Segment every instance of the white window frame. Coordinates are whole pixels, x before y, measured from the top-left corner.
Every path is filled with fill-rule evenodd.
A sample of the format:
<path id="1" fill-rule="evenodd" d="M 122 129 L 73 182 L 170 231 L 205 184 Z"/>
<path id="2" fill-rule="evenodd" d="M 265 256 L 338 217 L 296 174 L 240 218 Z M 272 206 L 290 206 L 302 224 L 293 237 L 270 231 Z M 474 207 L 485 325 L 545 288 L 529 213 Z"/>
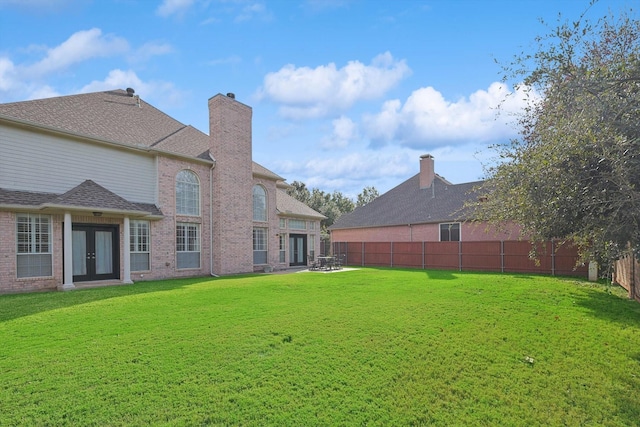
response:
<path id="1" fill-rule="evenodd" d="M 201 249 L 200 224 L 194 223 L 177 222 L 176 225 L 176 269 L 199 269 L 201 265 L 200 261 Z"/>
<path id="2" fill-rule="evenodd" d="M 254 227 L 253 230 L 253 259 L 254 265 L 263 265 L 268 263 L 268 228 Z"/>
<path id="3" fill-rule="evenodd" d="M 179 171 L 176 177 L 176 213 L 180 215 L 195 216 L 200 216 L 200 181 L 196 173 L 187 169 Z"/>
<path id="4" fill-rule="evenodd" d="M 309 237 L 309 254 L 314 260 L 315 258 L 315 246 L 316 236 L 315 234 L 311 234 L 307 237 Z"/>
<path id="5" fill-rule="evenodd" d="M 254 185 L 252 190 L 253 198 L 253 221 L 261 222 L 265 222 L 268 220 L 267 207 L 267 190 L 261 185 L 258 184 Z"/>
<path id="6" fill-rule="evenodd" d="M 148 271 L 151 269 L 150 264 L 150 247 L 151 249 L 150 221 L 144 220 L 130 220 L 130 261 L 131 271 Z M 146 268 L 141 268 L 140 264 L 146 264 Z"/>
<path id="7" fill-rule="evenodd" d="M 294 219 L 289 219 L 289 229 L 294 230 L 306 230 L 307 228 L 307 222 L 306 220 Z"/>
<path id="8" fill-rule="evenodd" d="M 286 263 L 286 247 L 288 238 L 287 234 L 283 233 L 282 232 L 279 236 L 279 262 L 282 263 Z"/>
<path id="9" fill-rule="evenodd" d="M 457 222 L 452 222 L 454 223 L 440 223 L 439 226 L 439 241 L 455 241 L 453 242 L 461 241 L 461 223 Z M 452 240 L 451 237 L 451 227 L 453 226 L 457 226 L 458 234 L 458 239 L 456 240 Z M 442 227 L 444 226 L 448 226 L 449 238 L 448 240 L 443 240 L 442 237 Z"/>
<path id="10" fill-rule="evenodd" d="M 29 213 L 23 214 L 21 213 L 16 215 L 16 256 L 17 278 L 38 277 L 50 277 L 53 275 L 52 252 L 52 221 L 50 215 L 34 214 Z"/>

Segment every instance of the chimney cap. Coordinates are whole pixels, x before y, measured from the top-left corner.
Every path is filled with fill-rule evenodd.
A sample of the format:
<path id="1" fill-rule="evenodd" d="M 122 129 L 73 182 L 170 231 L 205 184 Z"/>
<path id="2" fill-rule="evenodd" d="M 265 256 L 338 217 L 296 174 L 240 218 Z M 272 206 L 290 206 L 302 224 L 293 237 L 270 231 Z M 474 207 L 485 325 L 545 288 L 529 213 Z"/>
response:
<path id="1" fill-rule="evenodd" d="M 235 94 L 231 92 L 230 92 L 226 94 L 226 96 L 232 99 L 235 99 Z"/>
<path id="2" fill-rule="evenodd" d="M 435 158 L 430 154 L 424 154 L 420 156 L 421 159 L 428 158 Z"/>
<path id="3" fill-rule="evenodd" d="M 126 91 L 128 95 L 128 96 L 133 97 L 135 92 L 135 90 L 133 88 L 129 87 L 125 89 L 127 90 Z"/>

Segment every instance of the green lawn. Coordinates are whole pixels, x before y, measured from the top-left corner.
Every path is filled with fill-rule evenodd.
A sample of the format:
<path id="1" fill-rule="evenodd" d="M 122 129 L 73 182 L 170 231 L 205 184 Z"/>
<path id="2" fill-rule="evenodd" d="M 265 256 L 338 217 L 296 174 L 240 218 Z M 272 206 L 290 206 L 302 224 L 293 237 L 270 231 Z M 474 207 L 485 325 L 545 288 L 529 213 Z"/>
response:
<path id="1" fill-rule="evenodd" d="M 357 425 L 398 426 L 402 425 L 627 426 L 640 424 L 640 305 L 614 289 L 577 280 L 545 277 L 412 270 L 366 269 L 329 274 L 311 273 L 260 275 L 138 283 L 134 285 L 56 293 L 0 296 L 0 426 L 237 425 L 312 426 Z"/>

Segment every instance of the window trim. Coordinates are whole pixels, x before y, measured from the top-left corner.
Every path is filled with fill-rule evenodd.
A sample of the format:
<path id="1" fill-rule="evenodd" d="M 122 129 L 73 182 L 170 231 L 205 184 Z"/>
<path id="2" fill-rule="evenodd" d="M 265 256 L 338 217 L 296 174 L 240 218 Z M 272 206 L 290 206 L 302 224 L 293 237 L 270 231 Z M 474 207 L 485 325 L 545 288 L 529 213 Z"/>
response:
<path id="1" fill-rule="evenodd" d="M 263 185 L 259 184 L 255 184 L 252 188 L 252 217 L 254 222 L 267 222 L 269 217 L 268 212 L 268 205 L 267 190 Z M 259 197 L 263 199 L 263 206 L 261 207 L 256 205 L 256 197 Z M 261 190 L 261 194 L 256 194 L 257 189 Z M 259 209 L 262 208 L 263 212 L 257 212 L 257 209 Z M 255 215 L 261 213 L 264 215 Z"/>
<path id="2" fill-rule="evenodd" d="M 16 254 L 16 277 L 20 279 L 26 278 L 43 277 L 53 277 L 53 228 L 51 215 L 35 213 L 18 213 L 15 218 Z M 20 275 L 20 263 L 19 258 L 35 257 L 40 255 L 42 259 L 48 259 L 48 266 L 45 264 L 38 264 L 38 269 L 41 271 L 43 266 L 49 269 L 49 274 L 42 275 L 36 274 Z M 29 230 L 20 232 L 20 222 L 26 218 Z M 43 222 L 39 222 L 46 218 L 46 229 L 44 233 L 42 231 Z M 21 234 L 27 236 L 28 241 L 21 241 Z M 45 242 L 42 241 L 42 236 L 46 236 Z M 42 249 L 46 244 L 46 250 Z"/>
<path id="3" fill-rule="evenodd" d="M 289 229 L 292 230 L 307 230 L 307 221 L 303 219 L 292 218 L 290 219 L 289 220 Z"/>
<path id="4" fill-rule="evenodd" d="M 449 223 L 439 223 L 439 241 L 442 242 L 458 242 L 462 240 L 461 237 L 462 237 L 461 232 L 461 223 L 459 222 L 451 222 Z M 442 227 L 444 226 L 448 226 L 449 239 L 447 240 L 443 240 L 442 237 Z M 452 240 L 451 238 L 451 234 L 452 226 L 456 226 L 458 233 L 458 239 L 456 240 Z"/>
<path id="5" fill-rule="evenodd" d="M 193 170 L 187 169 L 182 169 L 176 174 L 175 183 L 175 210 L 177 215 L 192 216 L 201 216 L 201 183 L 198 175 Z M 194 177 L 196 182 L 192 182 L 181 178 L 181 176 L 189 176 Z M 181 187 L 182 193 L 186 197 L 179 198 L 179 187 Z M 188 201 L 186 196 L 194 194 L 192 193 L 198 193 Z M 195 207 L 190 205 L 195 202 Z M 190 206 L 185 206 L 188 202 Z"/>
<path id="6" fill-rule="evenodd" d="M 268 264 L 268 228 L 264 227 L 254 227 L 252 232 L 253 264 L 256 265 L 264 265 Z M 265 263 L 256 263 L 256 253 L 264 253 Z M 261 236 L 257 236 L 257 231 L 261 232 Z M 257 239 L 258 237 L 263 237 L 259 242 Z M 257 243 L 261 245 L 257 249 Z"/>
<path id="7" fill-rule="evenodd" d="M 151 238 L 150 221 L 146 220 L 130 220 L 130 243 L 129 241 L 130 249 L 130 264 L 132 272 L 149 271 L 151 270 Z M 147 268 L 139 270 L 134 269 L 135 264 L 133 261 L 133 255 L 146 254 L 147 256 Z M 140 225 L 144 225 L 146 230 L 146 236 L 142 236 L 138 228 Z M 146 237 L 146 242 L 141 241 L 140 237 Z M 141 247 L 146 245 L 146 250 L 140 250 Z"/>
<path id="8" fill-rule="evenodd" d="M 176 257 L 176 269 L 180 270 L 191 269 L 198 269 L 202 268 L 201 258 L 202 254 L 201 249 L 201 229 L 200 224 L 196 223 L 182 222 L 176 222 L 176 239 L 175 243 Z M 198 266 L 179 266 L 179 254 L 190 254 L 198 254 Z M 189 240 L 189 229 L 193 229 L 195 232 L 195 244 Z M 179 229 L 183 229 L 182 233 Z M 182 243 L 180 240 L 182 237 Z"/>

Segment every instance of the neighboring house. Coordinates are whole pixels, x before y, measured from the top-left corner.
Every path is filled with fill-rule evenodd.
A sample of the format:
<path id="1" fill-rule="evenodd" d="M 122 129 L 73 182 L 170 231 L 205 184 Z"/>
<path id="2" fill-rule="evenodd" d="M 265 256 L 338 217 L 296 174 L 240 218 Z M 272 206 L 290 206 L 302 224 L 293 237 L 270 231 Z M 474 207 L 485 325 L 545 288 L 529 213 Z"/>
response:
<path id="1" fill-rule="evenodd" d="M 435 173 L 434 157 L 428 154 L 420 157 L 420 172 L 414 176 L 365 205 L 357 208 L 353 211 L 338 218 L 330 228 L 332 242 L 395 242 L 480 241 L 517 239 L 520 231 L 515 226 L 508 232 L 487 231 L 485 226 L 469 222 L 470 219 L 464 208 L 465 202 L 477 197 L 474 189 L 482 184 L 482 181 L 459 184 L 452 184 Z"/>
<path id="2" fill-rule="evenodd" d="M 217 95 L 209 99 L 209 135 L 181 123 L 150 105 L 127 89 L 0 104 L 0 293 L 52 289 L 71 289 L 82 283 L 129 283 L 138 280 L 241 273 L 306 264 L 308 255 L 319 251 L 321 215 L 286 194 L 287 185 L 281 177 L 252 161 L 251 108 L 235 100 L 234 94 Z"/>

